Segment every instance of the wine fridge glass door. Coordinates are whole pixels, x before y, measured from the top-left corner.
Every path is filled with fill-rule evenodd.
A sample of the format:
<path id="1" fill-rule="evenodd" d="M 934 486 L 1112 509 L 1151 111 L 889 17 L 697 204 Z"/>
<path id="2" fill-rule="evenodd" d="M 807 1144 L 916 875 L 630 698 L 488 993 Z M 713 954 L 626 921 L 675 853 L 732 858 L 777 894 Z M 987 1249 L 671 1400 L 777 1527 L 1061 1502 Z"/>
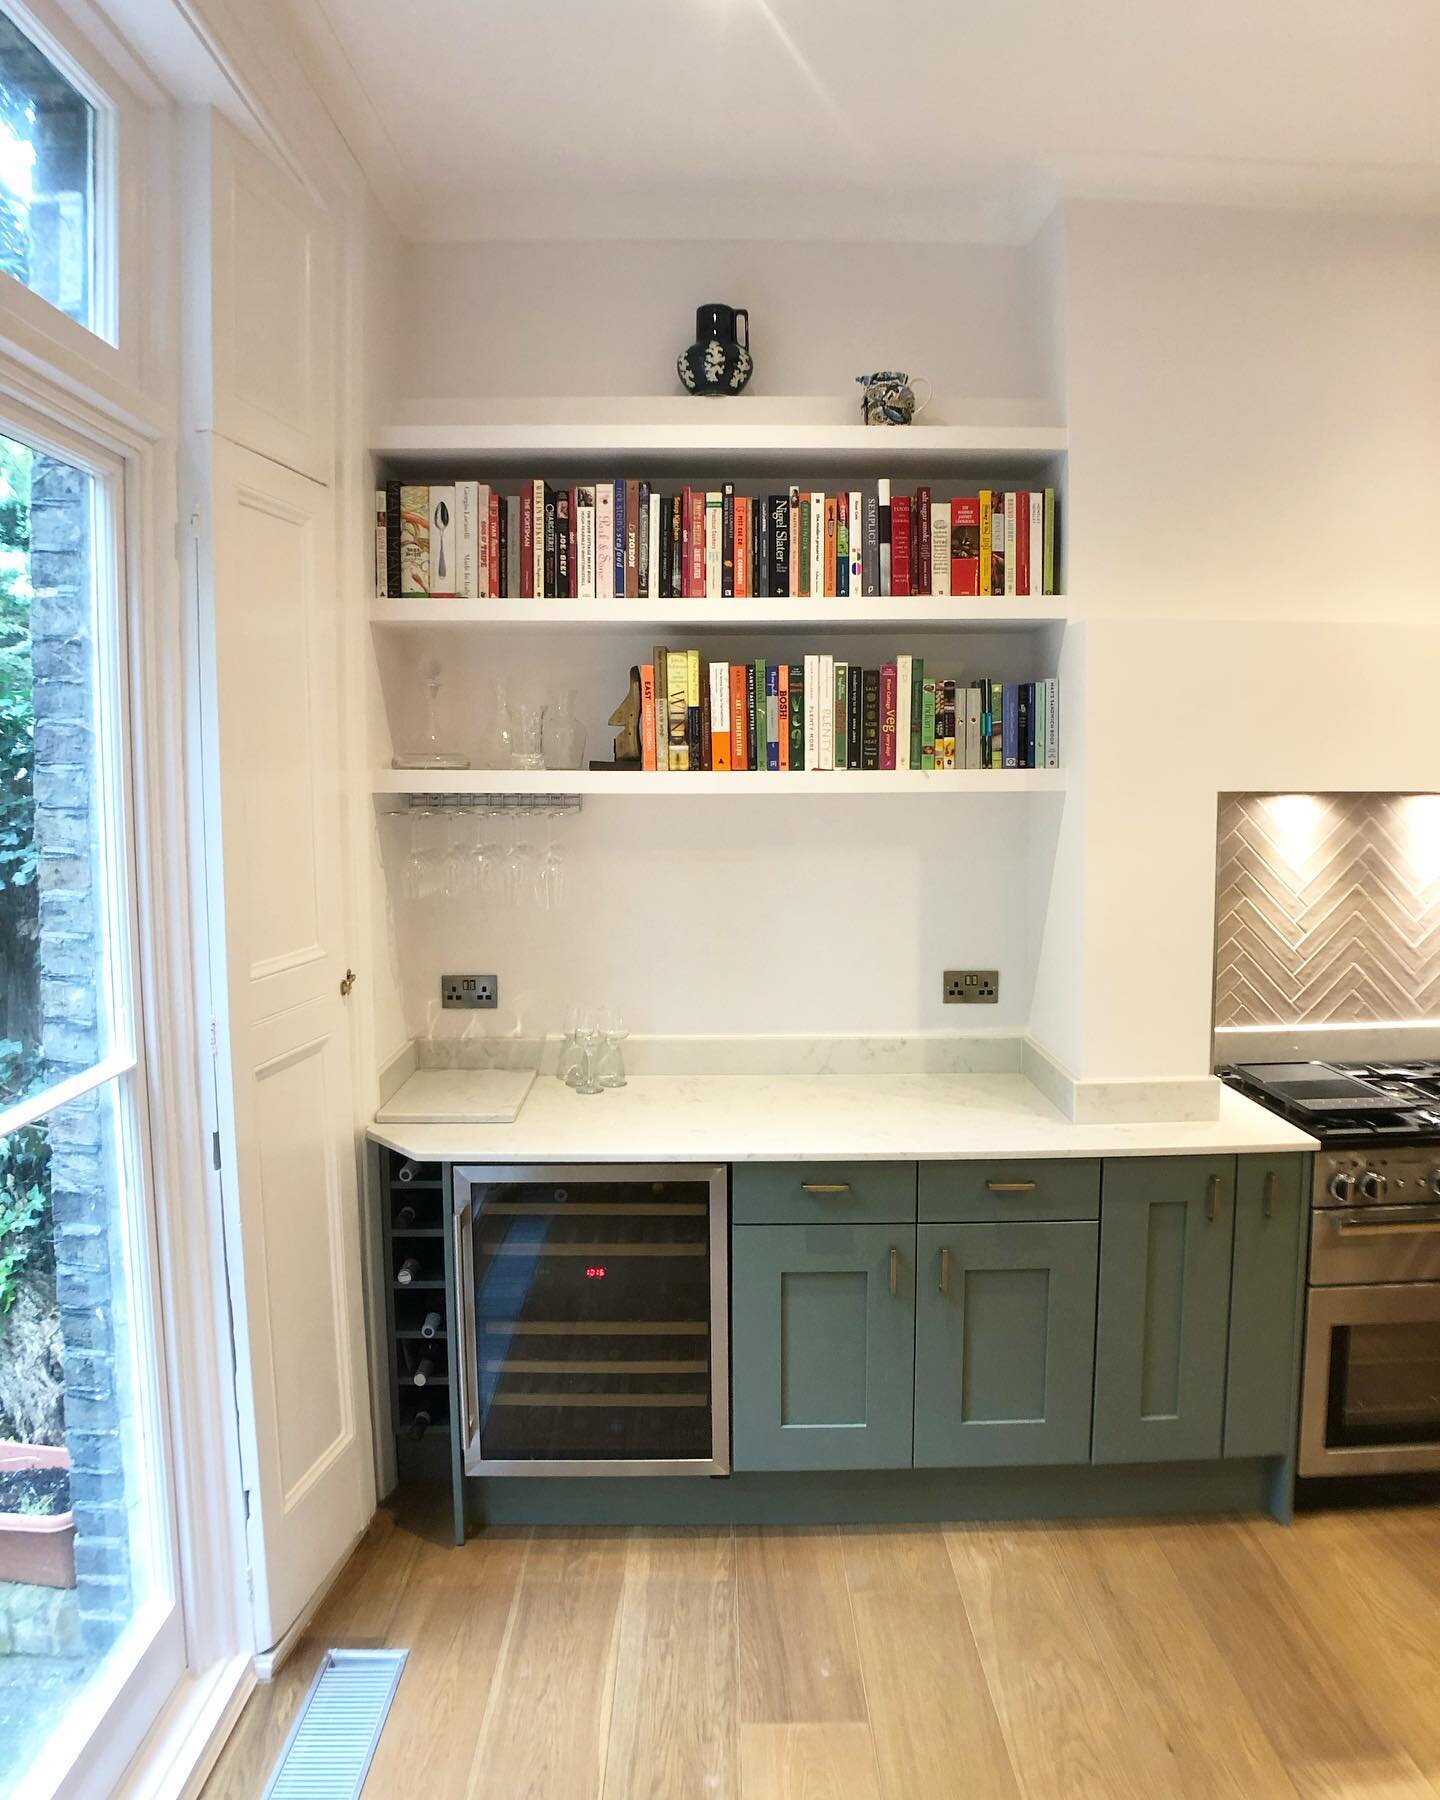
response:
<path id="1" fill-rule="evenodd" d="M 456 1173 L 457 1275 L 464 1334 L 467 1471 L 473 1473 L 723 1472 L 728 1466 L 728 1379 L 725 1170 L 719 1166 L 471 1168 Z"/>

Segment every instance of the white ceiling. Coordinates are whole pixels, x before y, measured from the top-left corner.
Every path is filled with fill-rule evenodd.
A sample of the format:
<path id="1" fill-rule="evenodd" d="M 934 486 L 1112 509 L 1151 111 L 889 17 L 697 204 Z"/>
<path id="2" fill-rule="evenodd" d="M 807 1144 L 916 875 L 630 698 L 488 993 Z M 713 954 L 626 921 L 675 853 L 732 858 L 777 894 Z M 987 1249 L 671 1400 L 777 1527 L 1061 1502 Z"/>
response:
<path id="1" fill-rule="evenodd" d="M 871 0 L 290 0 L 365 173 L 407 237 L 422 240 L 597 237 L 950 238 L 1024 238 L 1061 191 L 1280 204 L 1440 209 L 1440 0 Z"/>

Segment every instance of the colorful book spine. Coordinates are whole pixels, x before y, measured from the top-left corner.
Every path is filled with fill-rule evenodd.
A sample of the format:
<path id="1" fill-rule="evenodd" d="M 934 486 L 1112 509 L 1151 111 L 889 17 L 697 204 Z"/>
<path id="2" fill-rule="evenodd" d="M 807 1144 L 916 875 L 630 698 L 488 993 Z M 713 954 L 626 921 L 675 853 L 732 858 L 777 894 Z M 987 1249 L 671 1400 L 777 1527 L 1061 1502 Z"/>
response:
<path id="1" fill-rule="evenodd" d="M 626 577 L 626 549 L 628 494 L 627 484 L 623 481 L 616 481 L 611 484 L 613 499 L 613 598 L 622 599 L 627 598 Z"/>
<path id="2" fill-rule="evenodd" d="M 431 485 L 429 489 L 430 529 L 430 592 L 433 597 L 452 597 L 456 596 L 455 490 L 453 485 Z"/>
<path id="3" fill-rule="evenodd" d="M 930 487 L 922 486 L 917 489 L 911 504 L 911 572 L 910 593 L 917 595 L 929 595 L 932 591 L 932 515 L 933 495 Z"/>
<path id="4" fill-rule="evenodd" d="M 944 726 L 944 755 L 943 768 L 953 771 L 957 762 L 957 683 L 948 679 L 945 683 Z M 937 766 L 940 759 L 937 753 Z"/>
<path id="5" fill-rule="evenodd" d="M 1058 683 L 1057 678 L 1046 678 L 1044 682 L 1046 718 L 1047 722 L 1045 768 L 1059 768 L 1059 738 Z"/>
<path id="6" fill-rule="evenodd" d="M 746 692 L 745 698 L 747 749 L 747 768 L 753 772 L 764 768 L 764 714 L 763 675 L 758 692 L 756 679 L 757 667 L 753 661 L 744 664 Z"/>
<path id="7" fill-rule="evenodd" d="M 880 669 L 880 769 L 895 770 L 897 765 L 898 695 L 898 673 L 896 663 L 887 663 Z"/>
<path id="8" fill-rule="evenodd" d="M 778 765 L 780 772 L 787 772 L 789 768 L 790 730 L 790 671 L 788 663 L 780 663 L 777 669 L 778 696 L 777 701 L 777 731 Z"/>
<path id="9" fill-rule="evenodd" d="M 705 570 L 702 597 L 711 600 L 722 598 L 723 568 L 723 527 L 724 495 L 722 490 L 712 490 L 705 493 Z"/>
<path id="10" fill-rule="evenodd" d="M 810 496 L 802 493 L 799 497 L 798 518 L 798 538 L 799 556 L 797 597 L 808 597 L 811 593 L 811 553 L 812 541 L 810 527 Z"/>
<path id="11" fill-rule="evenodd" d="M 801 499 L 798 487 L 791 486 L 788 491 L 789 527 L 789 597 L 796 598 L 803 592 L 808 592 L 808 584 L 802 589 L 802 578 L 805 562 L 805 548 L 808 543 L 808 532 L 802 537 L 802 516 Z"/>
<path id="12" fill-rule="evenodd" d="M 734 599 L 736 592 L 735 572 L 736 548 L 735 492 L 733 484 L 726 482 L 721 489 L 721 578 L 720 597 Z"/>
<path id="13" fill-rule="evenodd" d="M 864 536 L 862 508 L 862 496 L 859 490 L 851 490 L 848 499 L 848 517 L 849 571 L 847 593 L 851 598 L 860 598 L 865 591 L 864 581 L 865 577 L 863 544 Z"/>
<path id="14" fill-rule="evenodd" d="M 979 499 L 975 496 L 955 497 L 950 504 L 950 592 L 953 597 L 976 597 L 979 593 L 980 551 L 980 522 Z"/>
<path id="15" fill-rule="evenodd" d="M 665 509 L 662 497 L 652 489 L 649 494 L 647 507 L 648 551 L 644 592 L 649 599 L 656 600 L 661 597 L 662 573 L 662 519 Z"/>
<path id="16" fill-rule="evenodd" d="M 386 492 L 384 488 L 376 488 L 373 493 L 375 539 L 374 544 L 374 594 L 376 598 L 386 597 L 389 591 L 388 583 L 386 539 Z"/>
<path id="17" fill-rule="evenodd" d="M 655 668 L 653 662 L 641 665 L 641 746 L 643 770 L 653 773 L 656 769 L 657 740 L 656 727 Z"/>
<path id="18" fill-rule="evenodd" d="M 1021 767 L 1035 768 L 1037 711 L 1035 703 L 1035 683 L 1022 683 L 1020 687 L 1018 732 L 1021 749 Z"/>
<path id="19" fill-rule="evenodd" d="M 579 599 L 587 600 L 596 598 L 596 521 L 595 490 L 593 486 L 583 485 L 575 489 L 576 537 L 576 594 Z"/>
<path id="20" fill-rule="evenodd" d="M 402 483 L 392 478 L 385 483 L 385 570 L 384 593 L 390 597 L 400 597 L 404 592 L 401 550 L 402 544 L 401 499 Z"/>
<path id="21" fill-rule="evenodd" d="M 750 527 L 751 510 L 749 496 L 734 495 L 734 595 L 737 599 L 750 597 L 753 560 Z"/>
<path id="22" fill-rule="evenodd" d="M 995 591 L 993 583 L 995 565 L 994 556 L 994 518 L 993 493 L 989 490 L 981 490 L 977 497 L 977 507 L 979 519 L 979 553 L 978 594 L 982 597 L 991 597 Z"/>
<path id="23" fill-rule="evenodd" d="M 896 495 L 891 504 L 891 577 L 890 594 L 895 597 L 908 597 L 911 593 L 912 522 L 910 497 Z"/>
<path id="24" fill-rule="evenodd" d="M 689 582 L 688 597 L 702 599 L 706 597 L 708 564 L 707 551 L 707 522 L 709 514 L 708 497 L 704 490 L 694 489 L 690 491 L 689 512 L 690 522 L 689 539 Z"/>
<path id="25" fill-rule="evenodd" d="M 868 493 L 864 498 L 864 522 L 862 555 L 863 585 L 862 593 L 866 597 L 877 597 L 881 591 L 880 512 L 878 495 Z"/>
<path id="26" fill-rule="evenodd" d="M 850 664 L 847 668 L 847 690 L 848 710 L 847 729 L 849 768 L 856 769 L 863 767 L 862 719 L 863 707 L 863 671 L 859 665 Z"/>
<path id="27" fill-rule="evenodd" d="M 818 659 L 817 674 L 819 685 L 819 702 L 817 716 L 818 740 L 818 756 L 816 767 L 824 771 L 834 770 L 834 741 L 835 729 L 834 706 L 834 657 L 823 653 Z"/>
<path id="28" fill-rule="evenodd" d="M 849 711 L 848 696 L 849 674 L 848 665 L 839 662 L 834 668 L 834 767 L 838 770 L 848 769 L 852 764 L 849 724 Z"/>
<path id="29" fill-rule="evenodd" d="M 615 599 L 614 509 L 615 497 L 613 483 L 603 482 L 597 484 L 595 490 L 595 562 L 596 598 L 604 600 Z"/>
<path id="30" fill-rule="evenodd" d="M 691 649 L 682 654 L 685 673 L 685 741 L 688 753 L 686 766 L 694 772 L 702 767 L 701 686 L 699 651 Z"/>
<path id="31" fill-rule="evenodd" d="M 1029 528 L 1028 535 L 1029 555 L 1027 593 L 1030 598 L 1041 598 L 1044 593 L 1045 493 L 1041 490 L 1031 490 L 1028 496 L 1029 508 Z"/>
<path id="32" fill-rule="evenodd" d="M 963 690 L 965 720 L 963 754 L 961 758 L 961 766 L 967 769 L 977 770 L 982 767 L 980 734 L 981 730 L 981 710 L 982 688 L 977 684 L 970 684 Z"/>
<path id="33" fill-rule="evenodd" d="M 880 596 L 888 597 L 893 594 L 893 568 L 892 515 L 890 481 L 881 478 L 877 484 L 877 566 Z"/>
<path id="34" fill-rule="evenodd" d="M 1057 546 L 1056 542 L 1057 522 L 1056 492 L 1055 488 L 1046 488 L 1043 497 L 1043 563 L 1042 578 L 1044 596 L 1053 596 L 1056 592 Z"/>
<path id="35" fill-rule="evenodd" d="M 931 504 L 931 578 L 930 591 L 934 596 L 949 597 L 951 592 L 950 506 L 947 501 Z"/>
<path id="36" fill-rule="evenodd" d="M 861 767 L 865 770 L 878 770 L 880 766 L 881 746 L 881 673 L 879 669 L 864 669 L 862 673 L 861 752 Z"/>
<path id="37" fill-rule="evenodd" d="M 835 495 L 826 495 L 823 504 L 822 588 L 824 597 L 834 599 L 837 595 L 837 562 L 839 550 L 837 501 Z"/>
<path id="38" fill-rule="evenodd" d="M 728 677 L 730 734 L 730 767 L 738 772 L 748 769 L 748 741 L 746 719 L 746 670 L 739 664 L 726 665 Z"/>
<path id="39" fill-rule="evenodd" d="M 934 679 L 924 679 L 922 691 L 921 755 L 921 769 L 928 771 L 936 768 L 936 734 L 937 700 L 936 683 Z"/>
<path id="40" fill-rule="evenodd" d="M 406 597 L 428 595 L 431 591 L 430 524 L 430 488 L 423 484 L 403 484 L 400 490 L 400 594 Z"/>
<path id="41" fill-rule="evenodd" d="M 769 594 L 775 597 L 788 596 L 790 592 L 790 561 L 791 549 L 789 500 L 787 495 L 771 495 L 768 501 L 770 523 L 769 540 Z"/>
<path id="42" fill-rule="evenodd" d="M 570 561 L 571 535 L 569 526 L 570 490 L 562 489 L 557 490 L 554 504 L 555 526 L 555 558 L 554 595 L 558 598 L 570 598 L 572 593 L 570 582 Z"/>
<path id="43" fill-rule="evenodd" d="M 1010 769 L 1019 767 L 1019 693 L 1017 684 L 1006 682 L 1002 688 L 1001 743 L 1002 751 L 1002 767 Z"/>
<path id="44" fill-rule="evenodd" d="M 687 680 L 687 658 L 684 652 L 667 652 L 665 660 L 667 691 L 667 766 L 672 771 L 686 771 L 689 767 Z"/>
<path id="45" fill-rule="evenodd" d="M 924 714 L 924 663 L 922 657 L 910 657 L 910 692 L 908 706 L 909 736 L 908 757 L 908 767 L 917 770 L 923 768 L 922 749 Z"/>
<path id="46" fill-rule="evenodd" d="M 1003 498 L 1003 547 L 1004 561 L 1002 586 L 1000 590 L 1005 597 L 1013 597 L 1016 593 L 1017 525 L 1018 520 L 1015 491 L 1007 491 Z"/>
<path id="47" fill-rule="evenodd" d="M 1029 491 L 1019 490 L 1014 495 L 1015 515 L 1015 592 L 1018 597 L 1028 597 L 1030 593 L 1031 560 L 1030 551 L 1030 530 L 1031 516 Z M 1007 513 L 1007 536 L 1009 527 Z"/>
<path id="48" fill-rule="evenodd" d="M 789 669 L 790 716 L 789 768 L 793 771 L 803 771 L 807 768 L 806 753 L 806 721 L 807 687 L 804 663 L 791 663 Z"/>
<path id="49" fill-rule="evenodd" d="M 483 529 L 488 521 L 488 552 L 487 569 L 488 597 L 501 597 L 501 575 L 503 569 L 501 531 L 503 513 L 502 498 L 496 489 L 490 488 L 486 494 L 486 498 L 480 514 L 479 523 Z"/>
<path id="50" fill-rule="evenodd" d="M 779 772 L 779 699 L 778 664 L 758 664 L 757 671 L 757 687 L 763 669 L 765 698 L 765 769 L 769 772 Z"/>
<path id="51" fill-rule="evenodd" d="M 896 677 L 894 767 L 898 770 L 910 770 L 911 718 L 912 656 L 901 654 L 896 657 L 894 668 Z"/>
<path id="52" fill-rule="evenodd" d="M 714 769 L 713 714 L 713 692 L 710 681 L 708 665 L 701 659 L 699 665 L 699 701 L 697 725 L 697 741 L 692 752 L 692 769 L 696 767 L 696 757 L 700 771 L 709 772 Z"/>
<path id="53" fill-rule="evenodd" d="M 531 553 L 532 559 L 532 579 L 531 596 L 537 599 L 545 598 L 545 511 L 546 491 L 544 481 L 536 479 L 530 484 L 532 511 Z"/>

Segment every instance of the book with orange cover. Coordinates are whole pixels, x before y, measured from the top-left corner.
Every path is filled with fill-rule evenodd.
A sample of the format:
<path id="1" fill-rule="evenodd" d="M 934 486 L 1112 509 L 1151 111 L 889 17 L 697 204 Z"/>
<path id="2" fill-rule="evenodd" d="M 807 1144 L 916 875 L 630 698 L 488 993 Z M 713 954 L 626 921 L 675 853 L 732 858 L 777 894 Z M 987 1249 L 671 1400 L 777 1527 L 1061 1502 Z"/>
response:
<path id="1" fill-rule="evenodd" d="M 733 588 L 735 598 L 749 598 L 752 560 L 750 527 L 751 523 L 751 501 L 749 497 L 737 494 L 734 499 L 734 557 Z"/>
<path id="2" fill-rule="evenodd" d="M 836 496 L 826 495 L 824 501 L 824 548 L 823 591 L 824 597 L 831 598 L 836 597 L 836 567 L 838 522 Z"/>
<path id="3" fill-rule="evenodd" d="M 648 772 L 656 772 L 656 720 L 655 697 L 655 669 L 653 663 L 641 665 L 641 698 L 642 708 L 641 731 L 642 769 Z"/>
<path id="4" fill-rule="evenodd" d="M 781 663 L 778 670 L 777 722 L 778 728 L 778 766 L 780 771 L 789 771 L 790 715 L 789 664 Z"/>
<path id="5" fill-rule="evenodd" d="M 729 687 L 731 743 L 731 767 L 736 770 L 748 769 L 747 714 L 746 695 L 746 671 L 744 665 L 730 664 L 729 669 Z"/>

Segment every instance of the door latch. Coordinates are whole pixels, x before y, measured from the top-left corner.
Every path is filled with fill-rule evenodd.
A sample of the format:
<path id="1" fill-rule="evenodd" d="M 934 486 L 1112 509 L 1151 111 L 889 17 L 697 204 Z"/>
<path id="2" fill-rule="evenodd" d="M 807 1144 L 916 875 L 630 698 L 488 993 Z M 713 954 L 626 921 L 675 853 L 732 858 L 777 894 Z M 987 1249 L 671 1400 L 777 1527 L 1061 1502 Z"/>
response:
<path id="1" fill-rule="evenodd" d="M 346 973 L 339 983 L 339 991 L 342 999 L 348 997 L 354 986 L 357 979 L 356 971 L 347 967 Z"/>

